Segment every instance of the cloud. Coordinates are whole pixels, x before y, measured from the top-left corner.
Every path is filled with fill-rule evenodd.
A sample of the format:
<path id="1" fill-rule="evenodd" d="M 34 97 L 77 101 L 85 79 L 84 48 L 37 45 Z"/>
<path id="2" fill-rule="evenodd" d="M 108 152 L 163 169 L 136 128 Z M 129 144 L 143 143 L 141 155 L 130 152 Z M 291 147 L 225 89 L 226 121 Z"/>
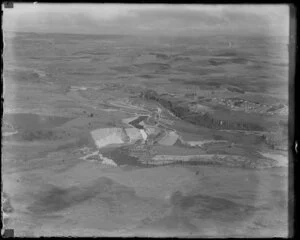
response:
<path id="1" fill-rule="evenodd" d="M 278 6 L 272 5 L 172 5 L 120 4 L 34 4 L 15 4 L 17 8 L 4 11 L 4 30 L 19 31 L 41 31 L 60 32 L 93 33 L 96 31 L 103 33 L 126 33 L 130 34 L 150 32 L 154 34 L 159 34 L 178 33 L 183 32 L 188 35 L 189 29 L 194 32 L 217 31 L 230 32 L 239 31 L 247 33 L 264 33 L 276 35 L 288 34 L 288 26 L 289 18 L 287 5 L 282 5 Z"/>

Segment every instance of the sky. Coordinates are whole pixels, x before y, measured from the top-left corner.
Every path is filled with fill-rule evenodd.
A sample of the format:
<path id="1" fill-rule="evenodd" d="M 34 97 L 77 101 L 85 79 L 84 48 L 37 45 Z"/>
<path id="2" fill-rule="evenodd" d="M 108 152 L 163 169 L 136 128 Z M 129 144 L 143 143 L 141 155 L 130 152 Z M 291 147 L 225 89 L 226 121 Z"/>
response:
<path id="1" fill-rule="evenodd" d="M 3 18 L 3 31 L 41 32 L 75 33 L 94 34 L 139 34 L 162 35 L 197 35 L 213 33 L 254 34 L 263 35 L 288 36 L 289 32 L 289 5 L 251 5 L 247 4 L 243 5 L 201 5 L 197 4 L 193 5 L 159 4 L 66 4 L 26 3 L 15 3 L 13 9 L 4 9 Z"/>

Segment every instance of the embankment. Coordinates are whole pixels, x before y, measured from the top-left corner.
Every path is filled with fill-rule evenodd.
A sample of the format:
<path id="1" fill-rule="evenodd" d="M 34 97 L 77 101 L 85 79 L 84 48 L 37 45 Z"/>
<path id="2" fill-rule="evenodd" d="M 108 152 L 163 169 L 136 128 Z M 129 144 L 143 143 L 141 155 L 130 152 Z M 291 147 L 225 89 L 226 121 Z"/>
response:
<path id="1" fill-rule="evenodd" d="M 152 100 L 157 102 L 181 119 L 193 124 L 213 129 L 230 130 L 236 130 L 259 131 L 263 131 L 264 127 L 256 121 L 252 122 L 250 117 L 247 119 L 236 118 L 233 116 L 228 117 L 216 116 L 214 114 L 207 112 L 198 113 L 192 112 L 186 104 L 179 102 L 175 99 L 168 96 L 167 99 L 164 95 L 160 95 L 152 90 L 148 90 L 141 93 L 140 97 L 147 100 Z"/>

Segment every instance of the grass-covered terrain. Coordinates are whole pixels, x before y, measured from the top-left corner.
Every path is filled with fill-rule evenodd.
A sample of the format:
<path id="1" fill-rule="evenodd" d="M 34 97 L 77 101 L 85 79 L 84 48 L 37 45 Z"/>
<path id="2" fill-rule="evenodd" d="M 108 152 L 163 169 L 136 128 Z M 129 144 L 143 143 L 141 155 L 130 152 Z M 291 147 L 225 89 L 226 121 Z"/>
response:
<path id="1" fill-rule="evenodd" d="M 4 207 L 4 222 L 7 228 L 15 229 L 15 235 L 22 236 L 70 235 L 75 236 L 146 236 L 237 237 L 287 236 L 287 177 L 288 61 L 287 39 L 225 36 L 223 41 L 207 37 L 172 38 L 140 37 L 117 35 L 93 35 L 25 33 L 5 33 L 4 65 L 4 112 L 2 128 L 2 171 Z"/>

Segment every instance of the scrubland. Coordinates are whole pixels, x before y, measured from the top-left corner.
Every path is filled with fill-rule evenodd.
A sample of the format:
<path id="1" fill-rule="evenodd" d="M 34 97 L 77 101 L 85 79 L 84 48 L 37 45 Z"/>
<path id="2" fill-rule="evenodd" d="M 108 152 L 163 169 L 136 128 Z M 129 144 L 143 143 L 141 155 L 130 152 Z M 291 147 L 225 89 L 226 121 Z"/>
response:
<path id="1" fill-rule="evenodd" d="M 231 37 L 232 47 L 204 37 L 192 37 L 187 43 L 180 39 L 162 38 L 156 41 L 130 36 L 120 36 L 60 34 L 5 33 L 6 41 L 4 52 L 4 111 L 2 133 L 2 171 L 5 227 L 14 229 L 17 236 L 181 236 L 208 237 L 238 237 L 287 236 L 288 224 L 288 137 L 287 133 L 288 107 L 288 53 L 285 40 L 273 42 L 272 38 L 258 39 Z"/>

